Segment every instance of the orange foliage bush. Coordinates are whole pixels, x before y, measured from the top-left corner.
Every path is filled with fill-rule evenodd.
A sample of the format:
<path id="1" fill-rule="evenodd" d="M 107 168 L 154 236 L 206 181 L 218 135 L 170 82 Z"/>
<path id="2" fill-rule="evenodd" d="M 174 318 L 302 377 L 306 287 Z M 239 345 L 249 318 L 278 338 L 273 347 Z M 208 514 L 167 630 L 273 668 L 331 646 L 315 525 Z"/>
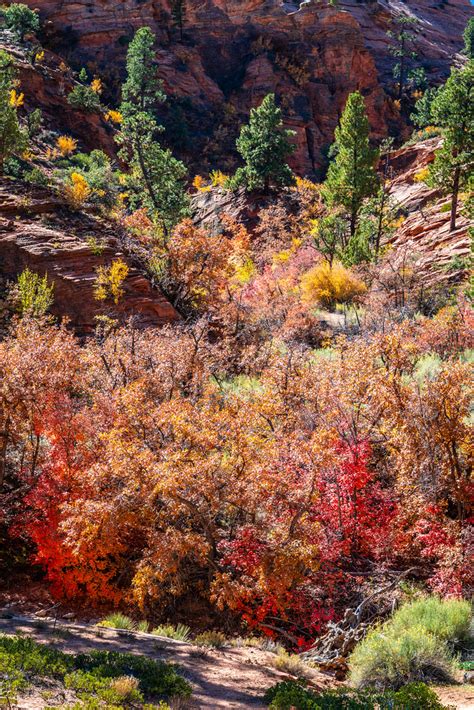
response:
<path id="1" fill-rule="evenodd" d="M 288 348 L 271 350 L 245 386 L 228 372 L 230 358 L 224 346 L 206 339 L 207 324 L 139 333 L 128 327 L 82 345 L 65 329 L 25 320 L 0 345 L 0 423 L 6 444 L 0 452 L 0 496 L 9 491 L 1 512 L 11 531 L 35 542 L 36 561 L 44 566 L 57 596 L 87 597 L 89 603 L 130 602 L 147 611 L 166 608 L 189 595 L 238 615 L 270 634 L 283 633 L 301 646 L 362 591 L 354 571 L 411 567 L 414 556 L 423 557 L 423 575 L 439 593 L 461 593 L 473 584 L 467 523 L 473 496 L 469 477 L 473 438 L 468 423 L 471 369 L 458 358 L 467 341 L 463 315 L 451 311 L 433 320 L 401 323 L 369 336 L 337 340 L 328 356 Z M 420 362 L 434 350 L 443 358 L 439 367 L 420 379 Z M 183 225 L 181 234 L 193 235 L 191 225 Z"/>

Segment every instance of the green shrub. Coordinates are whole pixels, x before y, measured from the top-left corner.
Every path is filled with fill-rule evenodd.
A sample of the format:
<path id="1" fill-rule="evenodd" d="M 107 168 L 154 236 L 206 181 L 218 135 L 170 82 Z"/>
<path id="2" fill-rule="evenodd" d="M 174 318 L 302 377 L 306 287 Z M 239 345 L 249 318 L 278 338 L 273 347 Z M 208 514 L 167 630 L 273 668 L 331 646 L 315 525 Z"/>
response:
<path id="1" fill-rule="evenodd" d="M 189 640 L 190 632 L 190 628 L 183 624 L 178 624 L 174 626 L 170 624 L 168 625 L 161 625 L 157 627 L 152 630 L 152 634 L 155 635 L 185 642 Z"/>
<path id="2" fill-rule="evenodd" d="M 439 700 L 433 690 L 423 683 L 410 683 L 393 694 L 394 701 L 393 710 L 449 710 L 449 706 L 444 706 Z"/>
<path id="3" fill-rule="evenodd" d="M 11 705 L 19 692 L 23 692 L 34 679 L 54 679 L 63 683 L 65 687 L 73 690 L 80 701 L 74 708 L 85 710 L 113 709 L 125 707 L 150 708 L 142 703 L 145 696 L 166 698 L 171 697 L 188 698 L 191 693 L 191 686 L 178 674 L 176 666 L 142 656 L 104 651 L 99 651 L 73 656 L 37 643 L 26 637 L 0 637 L 0 702 L 4 700 Z M 165 710 L 166 705 L 160 703 L 157 707 Z"/>
<path id="4" fill-rule="evenodd" d="M 455 664 L 450 648 L 456 641 L 467 636 L 471 617 L 471 608 L 469 603 L 461 600 L 443 600 L 434 596 L 418 599 L 402 606 L 389 621 L 369 632 L 355 649 L 349 659 L 350 675 L 351 683 L 357 687 L 374 687 L 378 689 L 393 688 L 397 689 L 408 683 L 432 679 L 447 680 L 452 676 Z"/>
<path id="5" fill-rule="evenodd" d="M 87 153 L 78 153 L 72 156 L 68 161 L 70 167 L 66 171 L 65 176 L 70 176 L 72 172 L 79 172 L 84 176 L 91 191 L 91 201 L 97 203 L 102 203 L 109 207 L 113 205 L 120 191 L 120 187 L 118 179 L 118 172 L 114 171 L 110 158 L 102 151 L 97 149 Z"/>
<path id="6" fill-rule="evenodd" d="M 40 24 L 38 14 L 23 3 L 14 3 L 7 7 L 1 10 L 4 17 L 6 26 L 15 32 L 22 41 L 26 33 L 34 33 L 38 31 L 40 27 Z"/>
<path id="7" fill-rule="evenodd" d="M 30 184 L 41 187 L 47 187 L 49 183 L 48 177 L 41 169 L 37 167 L 33 167 L 30 171 L 24 173 L 23 179 Z"/>
<path id="8" fill-rule="evenodd" d="M 220 632 L 212 631 L 207 631 L 199 634 L 195 637 L 194 642 L 196 645 L 205 646 L 216 648 L 222 648 L 227 645 L 228 642 L 224 634 Z"/>
<path id="9" fill-rule="evenodd" d="M 90 673 L 97 678 L 116 678 L 126 675 L 132 675 L 140 680 L 140 689 L 147 695 L 156 695 L 188 697 L 191 693 L 191 688 L 184 678 L 178 675 L 175 665 L 132 654 L 118 653 L 106 651 L 93 651 L 93 652 L 76 656 L 75 661 L 76 669 Z"/>
<path id="10" fill-rule="evenodd" d="M 391 626 L 395 629 L 402 631 L 418 626 L 423 627 L 427 632 L 444 641 L 452 642 L 466 637 L 469 632 L 472 611 L 470 603 L 464 600 L 452 599 L 443 600 L 435 596 L 430 596 L 419 599 L 404 605 L 397 610 L 390 621 Z"/>
<path id="11" fill-rule="evenodd" d="M 47 274 L 42 277 L 26 268 L 18 277 L 16 286 L 17 306 L 21 315 L 30 315 L 34 317 L 39 317 L 44 316 L 54 302 L 54 284 L 49 285 Z"/>
<path id="12" fill-rule="evenodd" d="M 345 689 L 329 690 L 321 692 L 311 691 L 299 682 L 291 681 L 279 683 L 268 690 L 265 696 L 266 701 L 272 710 L 417 710 L 449 710 L 440 703 L 435 693 L 423 683 L 415 683 L 408 685 L 396 692 L 390 691 L 383 693 L 379 693 L 372 691 L 357 691 Z"/>
<path id="13" fill-rule="evenodd" d="M 67 99 L 72 108 L 90 113 L 99 112 L 101 109 L 101 104 L 99 96 L 90 86 L 86 86 L 82 84 L 77 84 L 69 94 Z"/>
<path id="14" fill-rule="evenodd" d="M 397 689 L 410 682 L 433 679 L 440 680 L 448 680 L 452 677 L 453 667 L 452 658 L 444 642 L 426 631 L 422 626 L 397 631 L 391 627 L 389 623 L 371 631 L 367 635 L 355 649 L 349 658 L 350 676 L 350 683 L 358 688 L 373 687 L 380 689 L 393 688 Z"/>

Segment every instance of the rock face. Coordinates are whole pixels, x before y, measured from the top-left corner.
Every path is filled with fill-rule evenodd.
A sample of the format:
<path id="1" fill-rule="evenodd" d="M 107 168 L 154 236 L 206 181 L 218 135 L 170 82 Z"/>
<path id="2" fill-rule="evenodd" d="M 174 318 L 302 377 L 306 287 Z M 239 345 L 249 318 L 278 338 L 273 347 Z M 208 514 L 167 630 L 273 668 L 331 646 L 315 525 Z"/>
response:
<path id="1" fill-rule="evenodd" d="M 393 17 L 402 13 L 416 17 L 419 21 L 415 48 L 430 80 L 440 81 L 447 75 L 450 65 L 462 46 L 462 31 L 472 11 L 469 0 L 375 0 L 368 2 L 348 0 L 332 8 L 323 1 L 287 2 L 280 0 L 187 0 L 183 42 L 171 19 L 169 0 L 128 0 L 118 3 L 95 0 L 31 0 L 30 4 L 39 10 L 48 35 L 61 53 L 72 59 L 98 67 L 106 79 L 122 72 L 126 47 L 135 29 L 148 24 L 157 35 L 157 53 L 161 74 L 168 92 L 191 103 L 198 117 L 193 135 L 195 149 L 206 124 L 213 125 L 225 106 L 231 105 L 241 118 L 270 91 L 276 92 L 282 104 L 287 124 L 295 130 L 297 150 L 292 161 L 300 173 L 312 173 L 323 164 L 321 149 L 330 143 L 348 92 L 358 89 L 365 95 L 374 138 L 382 137 L 390 128 L 399 134 L 402 126 L 399 113 L 381 88 L 390 80 L 393 60 L 389 54 L 387 32 Z"/>
<path id="2" fill-rule="evenodd" d="M 433 138 L 395 152 L 391 161 L 394 177 L 391 194 L 393 201 L 406 211 L 408 215 L 395 234 L 392 245 L 395 251 L 409 253 L 415 257 L 414 267 L 426 285 L 445 282 L 455 282 L 465 275 L 463 264 L 471 253 L 470 237 L 468 233 L 469 221 L 462 213 L 458 215 L 456 229 L 450 233 L 450 200 L 418 179 L 417 175 L 433 160 L 435 151 L 440 145 L 440 138 Z"/>
<path id="3" fill-rule="evenodd" d="M 49 282 L 54 282 L 54 305 L 51 312 L 59 317 L 68 316 L 73 327 L 81 334 L 90 333 L 96 325 L 95 316 L 105 314 L 122 321 L 132 318 L 138 327 L 157 326 L 178 320 L 179 316 L 171 305 L 127 259 L 121 251 L 117 236 L 117 225 L 85 214 L 70 212 L 61 198 L 49 190 L 28 186 L 6 179 L 0 179 L 0 275 L 13 280 L 26 267 L 42 275 L 47 273 Z M 129 273 L 123 284 L 124 295 L 118 304 L 97 302 L 94 297 L 94 287 L 98 267 L 107 265 L 120 256 L 129 266 Z"/>
<path id="4" fill-rule="evenodd" d="M 6 50 L 14 59 L 15 67 L 20 85 L 25 94 L 26 109 L 41 108 L 44 126 L 57 132 L 71 134 L 80 140 L 82 146 L 89 150 L 99 147 L 111 156 L 116 154 L 116 146 L 113 139 L 114 129 L 99 114 L 75 110 L 68 104 L 67 97 L 74 85 L 72 71 L 58 55 L 46 50 L 43 61 L 33 64 L 28 60 L 25 48 L 4 36 L 0 40 L 0 50 Z"/>

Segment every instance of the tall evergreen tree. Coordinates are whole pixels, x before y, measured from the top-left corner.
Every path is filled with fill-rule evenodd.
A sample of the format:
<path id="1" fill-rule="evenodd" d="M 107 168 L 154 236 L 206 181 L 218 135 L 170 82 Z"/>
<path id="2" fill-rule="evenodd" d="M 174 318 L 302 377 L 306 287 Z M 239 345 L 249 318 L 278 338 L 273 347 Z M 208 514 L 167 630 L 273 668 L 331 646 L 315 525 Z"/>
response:
<path id="1" fill-rule="evenodd" d="M 150 29 L 146 27 L 138 30 L 129 48 L 127 56 L 127 78 L 122 90 L 123 100 L 121 107 L 123 122 L 117 141 L 122 147 L 119 155 L 130 168 L 128 184 L 132 204 L 136 206 L 144 205 L 149 211 L 151 216 L 161 225 L 164 238 L 167 238 L 171 230 L 188 212 L 188 199 L 186 194 L 184 181 L 186 169 L 182 162 L 176 159 L 169 150 L 162 147 L 157 139 L 163 128 L 156 120 L 155 111 L 156 104 L 166 99 L 161 83 L 156 75 L 155 58 L 153 47 L 155 39 Z"/>
<path id="2" fill-rule="evenodd" d="M 162 84 L 157 75 L 154 47 L 155 37 L 149 27 L 141 27 L 136 33 L 128 48 L 126 66 L 127 78 L 122 88 L 122 109 L 126 112 L 148 111 L 152 113 L 157 104 L 166 100 L 166 95 L 163 91 Z"/>
<path id="3" fill-rule="evenodd" d="M 329 167 L 323 191 L 324 197 L 328 206 L 342 206 L 348 215 L 351 238 L 355 235 L 360 211 L 365 198 L 373 194 L 377 185 L 377 178 L 375 167 L 378 151 L 371 149 L 369 141 L 370 128 L 365 108 L 365 100 L 359 92 L 354 92 L 349 96 L 338 127 L 335 132 L 335 141 L 331 149 L 331 154 L 336 156 Z"/>
<path id="4" fill-rule="evenodd" d="M 432 104 L 432 115 L 436 125 L 442 128 L 443 134 L 443 144 L 436 154 L 435 159 L 430 168 L 430 179 L 433 184 L 452 194 L 450 228 L 452 232 L 456 227 L 456 223 L 459 192 L 472 176 L 474 168 L 474 61 L 471 60 L 464 69 L 453 69 L 445 85 L 438 90 Z"/>
<path id="5" fill-rule="evenodd" d="M 432 109 L 433 102 L 437 92 L 437 88 L 433 87 L 427 88 L 422 97 L 418 99 L 415 105 L 415 108 L 410 117 L 414 124 L 420 128 L 424 128 L 433 124 Z"/>
<path id="6" fill-rule="evenodd" d="M 26 132 L 21 129 L 18 119 L 17 111 L 17 107 L 12 99 L 12 93 L 14 74 L 14 70 L 11 58 L 6 51 L 0 50 L 0 174 L 2 174 L 5 160 L 15 153 L 25 149 L 27 142 Z"/>
<path id="7" fill-rule="evenodd" d="M 271 186 L 278 187 L 292 185 L 295 179 L 294 175 L 286 161 L 289 155 L 294 151 L 294 147 L 289 140 L 295 132 L 284 129 L 281 109 L 276 105 L 274 94 L 269 94 L 264 99 L 259 107 L 251 110 L 249 123 L 242 127 L 236 146 L 245 163 L 243 167 L 239 168 L 231 182 L 233 186 L 244 185 L 248 191 L 263 189 L 267 194 Z"/>
<path id="8" fill-rule="evenodd" d="M 470 60 L 474 60 L 474 17 L 471 17 L 468 22 L 465 29 L 463 34 L 464 42 L 464 51 L 467 56 Z"/>
<path id="9" fill-rule="evenodd" d="M 394 21 L 394 29 L 388 32 L 388 36 L 394 40 L 394 45 L 389 48 L 390 53 L 397 59 L 393 69 L 393 74 L 398 83 L 398 99 L 401 101 L 409 73 L 409 61 L 416 58 L 417 54 L 412 48 L 416 36 L 414 30 L 419 21 L 416 18 L 405 15 L 401 15 Z"/>
<path id="10" fill-rule="evenodd" d="M 178 27 L 181 41 L 183 40 L 183 34 L 184 24 L 186 16 L 186 0 L 172 0 L 171 5 L 172 18 L 175 25 Z"/>

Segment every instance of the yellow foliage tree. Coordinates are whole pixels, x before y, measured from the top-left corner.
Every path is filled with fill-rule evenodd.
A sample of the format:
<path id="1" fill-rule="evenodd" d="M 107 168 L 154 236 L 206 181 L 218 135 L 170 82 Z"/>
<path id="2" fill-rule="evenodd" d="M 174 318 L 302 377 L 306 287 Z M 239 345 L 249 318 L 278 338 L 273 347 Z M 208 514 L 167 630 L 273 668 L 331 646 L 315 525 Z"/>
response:
<path id="1" fill-rule="evenodd" d="M 24 105 L 24 93 L 22 92 L 18 92 L 14 89 L 13 88 L 10 92 L 10 102 L 9 100 L 10 105 L 14 108 L 19 108 Z"/>
<path id="2" fill-rule="evenodd" d="M 66 198 L 70 206 L 76 209 L 82 206 L 90 196 L 91 190 L 84 176 L 79 173 L 73 172 L 70 177 L 70 184 L 66 185 L 65 190 Z"/>
<path id="3" fill-rule="evenodd" d="M 101 78 L 95 78 L 91 83 L 91 87 L 92 91 L 98 95 L 102 94 L 103 88 L 102 83 L 100 79 Z"/>
<path id="4" fill-rule="evenodd" d="M 56 141 L 56 145 L 60 153 L 63 157 L 67 157 L 75 151 L 77 147 L 77 141 L 71 137 L 66 135 L 58 137 Z"/>
<path id="5" fill-rule="evenodd" d="M 333 308 L 338 303 L 348 303 L 353 302 L 355 298 L 366 292 L 366 285 L 351 272 L 338 262 L 333 262 L 332 268 L 327 261 L 322 261 L 303 275 L 301 279 L 301 288 L 304 301 L 318 303 L 325 308 Z"/>
<path id="6" fill-rule="evenodd" d="M 124 281 L 128 275 L 129 271 L 129 266 L 120 258 L 115 260 L 107 267 L 99 267 L 97 273 L 97 277 L 94 289 L 94 296 L 96 300 L 104 301 L 110 298 L 117 305 L 124 292 L 122 286 Z"/>
<path id="7" fill-rule="evenodd" d="M 120 124 L 123 122 L 123 117 L 120 111 L 109 109 L 105 115 L 104 114 L 104 119 L 113 123 Z"/>

